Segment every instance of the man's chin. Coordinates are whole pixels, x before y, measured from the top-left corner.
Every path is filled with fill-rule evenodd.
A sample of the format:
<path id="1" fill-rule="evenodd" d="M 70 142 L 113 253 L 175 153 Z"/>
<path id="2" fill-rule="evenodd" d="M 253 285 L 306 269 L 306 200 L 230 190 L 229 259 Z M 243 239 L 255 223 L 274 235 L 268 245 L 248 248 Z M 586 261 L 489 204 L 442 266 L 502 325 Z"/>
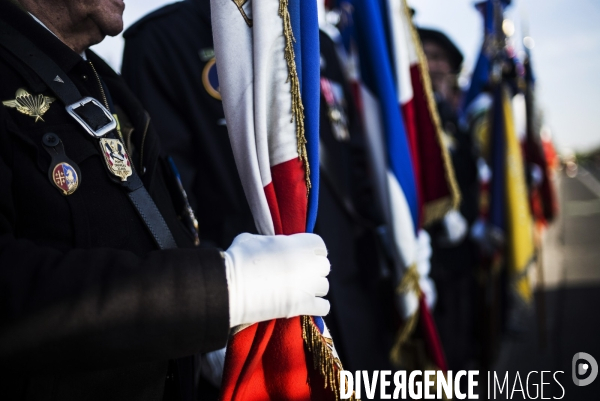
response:
<path id="1" fill-rule="evenodd" d="M 102 31 L 103 35 L 113 37 L 118 35 L 123 31 L 123 27 L 124 27 L 122 20 L 119 24 L 115 23 L 114 25 L 104 27 Z"/>

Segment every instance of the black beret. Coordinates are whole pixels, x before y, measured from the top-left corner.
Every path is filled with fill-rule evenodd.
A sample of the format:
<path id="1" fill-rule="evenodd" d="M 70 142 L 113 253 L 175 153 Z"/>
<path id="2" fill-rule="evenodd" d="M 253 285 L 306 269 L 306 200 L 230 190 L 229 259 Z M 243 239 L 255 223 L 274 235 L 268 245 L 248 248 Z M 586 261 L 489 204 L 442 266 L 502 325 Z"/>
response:
<path id="1" fill-rule="evenodd" d="M 453 70 L 459 72 L 464 58 L 461 52 L 457 47 L 445 34 L 440 31 L 432 29 L 417 28 L 421 41 L 432 41 L 436 43 L 447 51 L 449 55 Z"/>

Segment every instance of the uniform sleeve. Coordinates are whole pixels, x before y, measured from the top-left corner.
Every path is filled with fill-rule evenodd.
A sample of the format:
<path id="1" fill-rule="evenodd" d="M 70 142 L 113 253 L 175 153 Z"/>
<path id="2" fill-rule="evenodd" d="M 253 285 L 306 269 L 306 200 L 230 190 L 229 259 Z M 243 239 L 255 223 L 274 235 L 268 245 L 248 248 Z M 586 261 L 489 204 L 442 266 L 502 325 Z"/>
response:
<path id="1" fill-rule="evenodd" d="M 140 362 L 174 358 L 216 349 L 225 345 L 229 329 L 228 298 L 224 262 L 218 249 L 182 249 L 155 251 L 142 258 L 130 252 L 108 249 L 58 251 L 18 237 L 16 230 L 17 217 L 12 199 L 12 147 L 0 120 L 0 368 L 35 373 L 107 368 Z"/>

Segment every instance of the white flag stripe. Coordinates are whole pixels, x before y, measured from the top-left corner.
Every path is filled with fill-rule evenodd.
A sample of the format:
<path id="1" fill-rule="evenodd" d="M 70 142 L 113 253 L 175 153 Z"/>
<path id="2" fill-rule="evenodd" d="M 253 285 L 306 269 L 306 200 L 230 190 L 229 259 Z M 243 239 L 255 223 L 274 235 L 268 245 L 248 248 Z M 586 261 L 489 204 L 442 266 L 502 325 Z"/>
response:
<path id="1" fill-rule="evenodd" d="M 264 158 L 264 150 L 261 146 L 267 146 L 267 143 L 257 144 L 255 132 L 254 110 L 254 96 L 253 35 L 233 1 L 225 0 L 211 0 L 211 17 L 220 88 L 231 143 L 239 175 L 258 230 L 261 234 L 274 235 L 274 226 L 263 187 L 271 181 L 269 168 L 265 171 L 259 167 L 259 158 Z M 276 15 L 273 19 L 280 20 Z"/>
<path id="2" fill-rule="evenodd" d="M 389 169 L 387 175 L 391 209 L 391 220 L 392 230 L 394 234 L 395 245 L 400 252 L 405 267 L 409 267 L 415 263 L 417 259 L 417 241 L 413 227 L 414 227 L 408 203 L 400 185 L 394 174 Z"/>
<path id="3" fill-rule="evenodd" d="M 271 180 L 270 167 L 298 157 L 297 147 L 296 122 L 292 122 L 292 112 L 291 83 L 288 79 L 288 68 L 284 52 L 286 41 L 283 31 L 283 21 L 279 14 L 279 0 L 261 0 L 252 2 L 253 15 L 254 73 L 255 126 L 260 169 L 263 177 L 269 177 L 268 182 L 263 178 L 263 185 L 268 184 Z"/>
<path id="4" fill-rule="evenodd" d="M 399 103 L 403 105 L 410 101 L 413 97 L 413 91 L 410 72 L 410 66 L 418 64 L 418 57 L 412 41 L 412 37 L 404 9 L 404 5 L 402 0 L 388 0 L 389 11 L 388 15 L 392 33 L 392 46 L 393 50 L 395 74 L 397 78 L 397 90 Z"/>

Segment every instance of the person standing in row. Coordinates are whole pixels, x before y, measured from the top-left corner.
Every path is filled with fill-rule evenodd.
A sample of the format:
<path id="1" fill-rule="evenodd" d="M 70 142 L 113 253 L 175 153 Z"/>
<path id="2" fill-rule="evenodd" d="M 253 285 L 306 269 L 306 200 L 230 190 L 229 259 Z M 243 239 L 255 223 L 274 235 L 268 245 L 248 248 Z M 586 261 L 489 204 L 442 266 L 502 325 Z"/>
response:
<path id="1" fill-rule="evenodd" d="M 122 70 L 124 79 L 152 116 L 163 147 L 172 156 L 178 167 L 192 207 L 202 224 L 199 231 L 202 241 L 210 241 L 222 247 L 229 246 L 235 235 L 241 232 L 256 232 L 251 212 L 246 200 L 230 146 L 219 87 L 210 20 L 210 1 L 193 0 L 177 2 L 163 7 L 147 15 L 126 30 Z"/>
<path id="2" fill-rule="evenodd" d="M 432 239 L 431 275 L 435 282 L 439 298 L 434 315 L 450 368 L 454 370 L 467 369 L 475 357 L 475 271 L 478 261 L 479 251 L 477 245 L 469 236 L 469 230 L 479 216 L 479 186 L 477 168 L 477 153 L 471 133 L 459 124 L 458 110 L 462 93 L 458 83 L 458 76 L 462 67 L 463 55 L 447 35 L 438 30 L 419 28 L 418 32 L 422 42 L 446 144 L 450 154 L 457 181 L 461 194 L 461 203 L 458 211 L 450 211 L 442 221 L 429 228 Z"/>

